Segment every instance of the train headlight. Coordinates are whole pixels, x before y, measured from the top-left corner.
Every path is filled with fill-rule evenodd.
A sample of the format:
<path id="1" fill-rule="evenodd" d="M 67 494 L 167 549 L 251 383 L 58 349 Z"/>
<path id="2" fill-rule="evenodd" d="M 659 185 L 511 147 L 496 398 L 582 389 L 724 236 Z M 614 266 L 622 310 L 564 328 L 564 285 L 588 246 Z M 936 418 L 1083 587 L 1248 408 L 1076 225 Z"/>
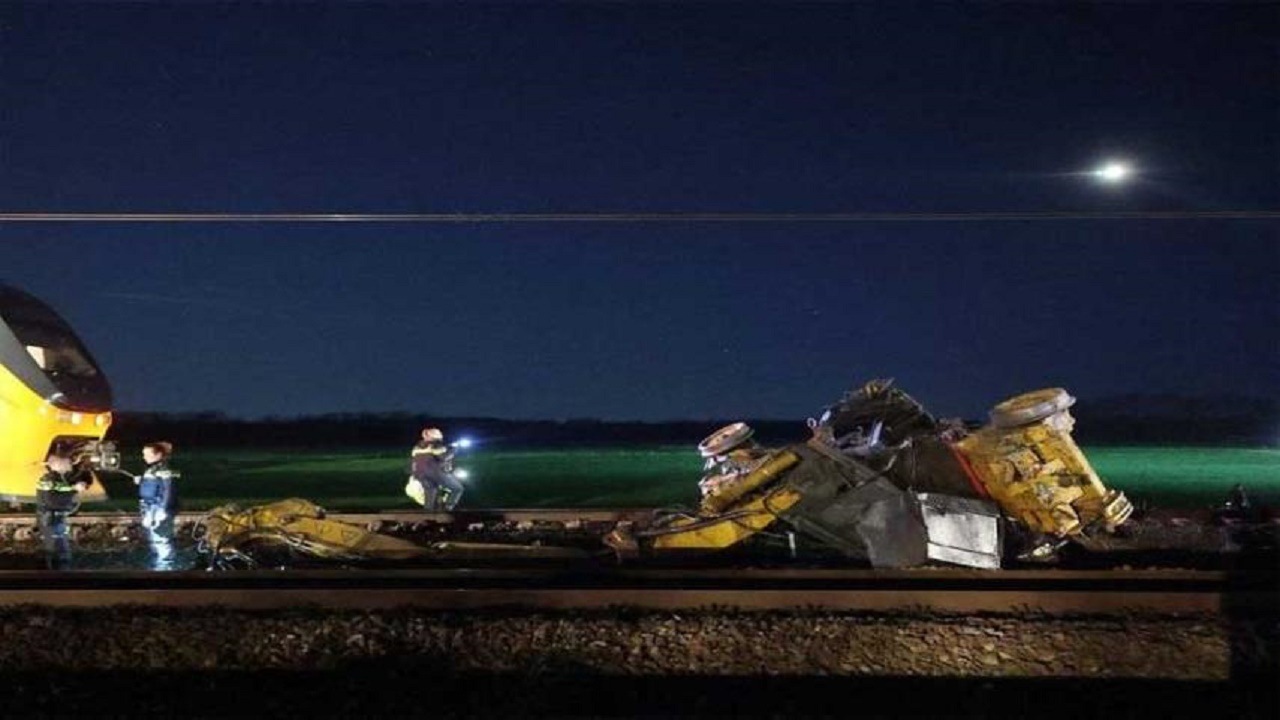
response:
<path id="1" fill-rule="evenodd" d="M 109 451 L 105 450 L 99 454 L 101 468 L 112 470 L 119 470 L 121 466 L 121 455 L 113 449 Z"/>

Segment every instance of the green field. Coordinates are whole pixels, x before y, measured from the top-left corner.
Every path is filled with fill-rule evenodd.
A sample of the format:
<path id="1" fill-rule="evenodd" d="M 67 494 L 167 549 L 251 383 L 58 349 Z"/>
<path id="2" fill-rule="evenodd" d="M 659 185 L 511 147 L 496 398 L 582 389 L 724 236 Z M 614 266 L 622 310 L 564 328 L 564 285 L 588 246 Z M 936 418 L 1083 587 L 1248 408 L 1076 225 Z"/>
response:
<path id="1" fill-rule="evenodd" d="M 471 473 L 462 507 L 634 507 L 696 504 L 701 462 L 696 453 L 685 447 L 658 447 L 646 449 L 597 449 L 526 451 L 478 449 L 461 456 L 459 464 Z M 180 489 L 184 509 L 197 510 L 229 502 L 253 504 L 289 497 L 305 497 L 331 509 L 360 510 L 416 507 L 401 493 L 406 477 L 407 454 L 398 450 L 291 451 L 194 450 L 174 457 L 174 466 L 183 471 Z M 1243 483 L 1259 503 L 1280 503 L 1280 449 L 1111 447 L 1085 450 L 1106 483 L 1125 492 L 1137 503 L 1182 507 L 1211 506 L 1220 502 L 1234 483 Z M 114 499 L 105 508 L 133 509 L 133 487 L 128 482 L 108 484 Z"/>

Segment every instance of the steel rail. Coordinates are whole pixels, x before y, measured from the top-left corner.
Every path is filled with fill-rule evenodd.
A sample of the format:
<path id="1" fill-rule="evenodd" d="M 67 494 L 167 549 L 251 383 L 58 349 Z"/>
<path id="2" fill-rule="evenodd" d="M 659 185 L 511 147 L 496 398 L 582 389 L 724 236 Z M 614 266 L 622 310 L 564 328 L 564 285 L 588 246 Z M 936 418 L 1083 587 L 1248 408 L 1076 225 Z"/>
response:
<path id="1" fill-rule="evenodd" d="M 1280 608 L 1280 590 L 1275 572 L 1241 574 L 1218 571 L 1099 571 L 1011 570 L 990 572 L 943 569 L 884 571 L 857 569 L 663 569 L 621 567 L 585 570 L 462 568 L 445 569 L 204 572 L 0 572 L 0 607 L 24 605 L 94 608 L 134 605 L 179 608 L 218 606 L 248 610 L 305 607 L 370 610 L 403 607 L 437 610 L 516 608 L 540 610 L 596 610 L 625 607 L 664 611 L 721 608 L 760 611 L 849 611 L 978 613 L 1188 613 L 1277 612 Z"/>
<path id="2" fill-rule="evenodd" d="M 619 508 L 579 509 L 496 508 L 492 509 L 467 509 L 450 512 L 426 512 L 419 510 L 395 510 L 364 512 L 327 512 L 327 518 L 358 525 L 387 522 L 406 524 L 429 522 L 453 524 L 466 524 L 484 522 L 557 522 L 561 523 L 634 521 L 650 518 L 654 512 L 654 508 Z M 130 511 L 81 512 L 68 518 L 71 525 L 122 525 L 138 522 L 138 513 Z M 35 524 L 34 513 L 0 513 L 0 525 L 26 526 Z M 197 511 L 179 512 L 176 520 L 181 523 L 196 522 L 204 518 L 207 513 Z"/>

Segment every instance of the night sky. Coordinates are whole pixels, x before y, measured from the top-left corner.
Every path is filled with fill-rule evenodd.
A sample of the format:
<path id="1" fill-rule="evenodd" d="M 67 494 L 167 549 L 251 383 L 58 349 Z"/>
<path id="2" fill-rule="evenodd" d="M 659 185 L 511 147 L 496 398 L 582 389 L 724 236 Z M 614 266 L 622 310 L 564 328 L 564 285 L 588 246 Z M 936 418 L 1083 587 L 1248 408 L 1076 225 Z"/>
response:
<path id="1" fill-rule="evenodd" d="M 1280 398 L 1280 14 L 1278 4 L 1014 5 L 948 3 L 478 4 L 2 4 L 0 16 L 0 213 L 925 213 L 918 221 L 250 223 L 0 222 L 0 279 L 44 298 L 75 326 L 110 378 L 121 410 L 216 411 L 247 417 L 354 411 L 402 411 L 515 418 L 805 418 L 866 378 L 889 375 L 938 414 L 977 417 L 1013 392 L 1062 384 L 1083 400 L 1135 392 Z M 1243 218 L 1074 219 L 1071 213 L 1241 211 Z M 1134 163 L 1134 182 L 1105 187 L 1088 172 L 1113 156 Z M 1065 213 L 1056 219 L 993 219 L 1003 213 Z M 939 213 L 973 213 L 968 221 L 937 220 Z"/>

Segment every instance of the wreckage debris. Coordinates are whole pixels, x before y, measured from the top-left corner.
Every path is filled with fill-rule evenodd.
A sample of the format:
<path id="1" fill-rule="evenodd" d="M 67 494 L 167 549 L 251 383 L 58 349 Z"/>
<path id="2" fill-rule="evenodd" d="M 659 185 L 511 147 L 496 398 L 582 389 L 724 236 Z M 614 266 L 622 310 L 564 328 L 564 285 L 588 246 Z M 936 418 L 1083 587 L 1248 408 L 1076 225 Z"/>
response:
<path id="1" fill-rule="evenodd" d="M 573 560 L 589 557 L 590 553 L 579 548 L 507 543 L 443 541 L 423 545 L 370 530 L 366 527 L 326 518 L 324 508 L 304 499 L 294 498 L 243 509 L 235 505 L 221 506 L 210 511 L 201 522 L 196 534 L 200 551 L 214 569 L 303 564 L 316 561 L 354 563 L 371 562 L 507 560 Z"/>
<path id="2" fill-rule="evenodd" d="M 993 407 L 988 424 L 971 429 L 958 421 L 936 420 L 920 403 L 885 380 L 874 380 L 847 394 L 810 423 L 811 439 L 774 449 L 756 444 L 750 426 L 738 422 L 714 432 L 697 447 L 706 462 L 700 488 L 704 493 L 697 511 L 656 513 L 650 521 L 618 523 L 603 541 L 619 559 L 705 554 L 784 541 L 795 558 L 798 547 L 894 569 L 939 563 L 989 569 L 1001 568 L 1009 551 L 1024 561 L 1050 559 L 1067 544 L 1104 551 L 1135 510 L 1123 493 L 1105 486 L 1072 438 L 1074 398 L 1059 387 L 1019 395 Z M 437 542 L 422 545 L 325 518 L 323 508 L 296 498 L 251 509 L 227 506 L 213 510 L 201 524 L 200 545 L 214 567 L 265 564 L 280 556 L 343 561 L 586 559 L 595 556 L 588 548 L 548 544 Z M 1226 517 L 1250 512 L 1249 500 L 1241 488 L 1224 507 Z"/>
<path id="3" fill-rule="evenodd" d="M 932 561 L 982 568 L 1000 568 L 1008 523 L 1033 539 L 1027 557 L 1048 557 L 1066 541 L 1087 542 L 1092 535 L 1111 533 L 1129 518 L 1134 508 L 1122 493 L 1106 488 L 1070 435 L 1075 422 L 1068 411 L 1075 400 L 1062 388 L 1047 388 L 1015 397 L 994 406 L 989 424 L 972 431 L 957 421 L 937 421 L 921 404 L 887 380 L 873 380 L 846 395 L 809 424 L 813 436 L 806 442 L 770 450 L 753 443 L 750 427 L 738 422 L 716 431 L 698 446 L 707 461 L 705 476 L 699 484 L 704 496 L 697 514 L 663 516 L 647 527 L 619 525 L 605 540 L 621 557 L 668 552 L 704 552 L 724 549 L 781 526 L 877 567 L 910 567 Z"/>
<path id="4" fill-rule="evenodd" d="M 323 508 L 304 499 L 292 498 L 265 505 L 243 509 L 233 504 L 214 508 L 203 519 L 197 531 L 200 549 L 214 568 L 258 565 L 262 556 L 290 556 L 337 560 L 354 560 L 371 559 L 404 560 L 424 556 L 428 550 L 412 543 L 370 531 L 358 526 L 327 519 Z"/>

